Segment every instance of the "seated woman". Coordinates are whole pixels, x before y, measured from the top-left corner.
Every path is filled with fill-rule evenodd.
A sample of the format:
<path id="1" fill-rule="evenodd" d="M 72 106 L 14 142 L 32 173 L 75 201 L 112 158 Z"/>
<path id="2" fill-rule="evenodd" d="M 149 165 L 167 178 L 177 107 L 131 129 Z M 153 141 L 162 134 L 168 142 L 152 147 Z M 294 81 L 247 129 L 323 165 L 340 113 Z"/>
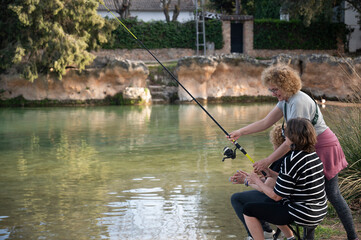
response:
<path id="1" fill-rule="evenodd" d="M 288 121 L 285 132 L 286 140 L 286 144 L 291 146 L 291 150 L 284 159 L 281 165 L 280 174 L 269 169 L 263 169 L 267 176 L 277 180 L 274 188 L 265 184 L 257 174 L 253 173 L 249 175 L 247 179 L 250 184 L 255 184 L 259 190 L 266 194 L 273 201 L 248 203 L 244 206 L 243 214 L 248 228 L 254 240 L 263 240 L 264 238 L 262 227 L 260 221 L 265 221 L 277 225 L 284 233 L 286 239 L 294 239 L 293 235 L 285 225 L 295 222 L 300 225 L 310 227 L 316 227 L 323 219 L 327 212 L 327 200 L 325 192 L 324 182 L 323 165 L 315 151 L 316 137 L 316 133 L 314 128 L 309 120 L 302 118 L 295 118 Z"/>
<path id="2" fill-rule="evenodd" d="M 262 192 L 257 190 L 250 190 L 248 191 L 238 192 L 233 194 L 231 198 L 231 203 L 237 215 L 245 227 L 248 235 L 244 240 L 252 240 L 252 237 L 246 225 L 243 215 L 243 209 L 245 204 L 249 202 L 255 202 L 274 201 Z M 270 132 L 269 137 L 275 151 L 282 143 L 283 143 L 285 139 L 282 135 L 282 128 L 281 124 L 276 124 Z M 248 173 L 241 170 L 238 170 L 236 174 L 231 177 L 230 180 L 233 184 L 242 184 L 247 183 L 247 179 Z M 264 237 L 272 240 L 275 233 L 267 222 L 261 221 L 262 226 L 264 233 Z M 274 163 L 269 167 L 274 171 L 279 172 L 281 163 L 284 160 L 281 158 Z M 275 185 L 275 179 L 269 178 L 263 179 L 265 182 L 265 184 L 273 188 Z M 250 186 L 257 189 L 257 185 L 250 184 Z"/>

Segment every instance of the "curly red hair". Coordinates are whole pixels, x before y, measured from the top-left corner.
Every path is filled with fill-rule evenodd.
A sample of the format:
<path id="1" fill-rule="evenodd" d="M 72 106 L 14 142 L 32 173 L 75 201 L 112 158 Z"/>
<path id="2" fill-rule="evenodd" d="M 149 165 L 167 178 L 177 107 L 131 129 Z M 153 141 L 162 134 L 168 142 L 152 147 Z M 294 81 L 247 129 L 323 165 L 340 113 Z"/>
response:
<path id="1" fill-rule="evenodd" d="M 267 68 L 262 72 L 262 77 L 261 75 L 262 83 L 267 87 L 271 86 L 269 85 L 274 85 L 281 89 L 286 96 L 290 97 L 302 89 L 302 84 L 300 76 L 297 71 L 290 67 L 290 66 L 282 64 L 283 65 L 274 65 Z"/>

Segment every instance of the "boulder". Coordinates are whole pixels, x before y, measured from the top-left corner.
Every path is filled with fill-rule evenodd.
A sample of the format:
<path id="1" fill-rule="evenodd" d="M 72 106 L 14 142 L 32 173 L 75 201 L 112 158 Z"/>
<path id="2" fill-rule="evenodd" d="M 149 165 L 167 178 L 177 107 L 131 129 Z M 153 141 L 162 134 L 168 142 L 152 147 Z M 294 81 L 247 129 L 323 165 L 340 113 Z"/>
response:
<path id="1" fill-rule="evenodd" d="M 42 100 L 46 99 L 53 100 L 99 100 L 104 99 L 108 96 L 113 96 L 119 93 L 127 92 L 125 98 L 139 98 L 146 102 L 150 101 L 149 93 L 146 89 L 146 80 L 149 74 L 149 70 L 143 62 L 139 61 L 132 61 L 116 58 L 97 58 L 94 62 L 92 66 L 81 72 L 75 69 L 69 69 L 65 76 L 60 81 L 58 78 L 49 76 L 41 76 L 32 83 L 18 75 L 0 75 L 0 89 L 2 90 L 0 96 L 3 100 L 15 98 L 22 95 L 26 100 Z"/>

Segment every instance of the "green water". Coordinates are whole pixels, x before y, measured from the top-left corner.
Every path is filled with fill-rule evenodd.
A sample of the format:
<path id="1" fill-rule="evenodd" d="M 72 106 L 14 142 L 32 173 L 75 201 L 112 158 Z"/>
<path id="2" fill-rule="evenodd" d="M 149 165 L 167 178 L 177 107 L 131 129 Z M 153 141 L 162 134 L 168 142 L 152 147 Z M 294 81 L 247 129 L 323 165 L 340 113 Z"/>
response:
<path id="1" fill-rule="evenodd" d="M 226 139 L 224 134 L 197 105 L 166 105 L 164 106 L 134 106 L 79 108 L 68 108 L 0 109 L 0 239 L 184 239 L 239 239 L 245 237 L 245 232 L 234 212 L 229 200 L 232 193 L 245 190 L 244 186 L 230 184 L 227 178 L 240 168 L 250 170 L 252 163 L 239 152 L 237 159 L 222 161 L 222 151 L 225 146 L 232 146 Z M 229 132 L 263 117 L 275 106 L 271 104 L 225 105 L 209 105 L 205 107 L 223 127 Z M 268 140 L 268 131 L 243 138 L 238 141 L 254 160 L 259 160 L 271 152 L 271 145 Z"/>

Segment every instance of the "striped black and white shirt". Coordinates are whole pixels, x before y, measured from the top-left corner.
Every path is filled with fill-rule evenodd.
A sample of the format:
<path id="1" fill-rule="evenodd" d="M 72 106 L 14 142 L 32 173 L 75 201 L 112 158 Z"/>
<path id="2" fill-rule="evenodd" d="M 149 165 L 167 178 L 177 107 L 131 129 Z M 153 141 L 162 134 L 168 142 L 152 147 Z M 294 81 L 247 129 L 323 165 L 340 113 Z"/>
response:
<path id="1" fill-rule="evenodd" d="M 327 200 L 325 192 L 324 182 L 323 165 L 316 153 L 309 153 L 302 151 L 291 151 L 289 155 L 286 156 L 281 166 L 281 170 L 278 177 L 274 190 L 275 193 L 283 198 L 284 204 L 288 204 L 289 212 L 294 218 L 296 223 L 305 226 L 314 226 L 320 223 L 327 213 Z"/>

